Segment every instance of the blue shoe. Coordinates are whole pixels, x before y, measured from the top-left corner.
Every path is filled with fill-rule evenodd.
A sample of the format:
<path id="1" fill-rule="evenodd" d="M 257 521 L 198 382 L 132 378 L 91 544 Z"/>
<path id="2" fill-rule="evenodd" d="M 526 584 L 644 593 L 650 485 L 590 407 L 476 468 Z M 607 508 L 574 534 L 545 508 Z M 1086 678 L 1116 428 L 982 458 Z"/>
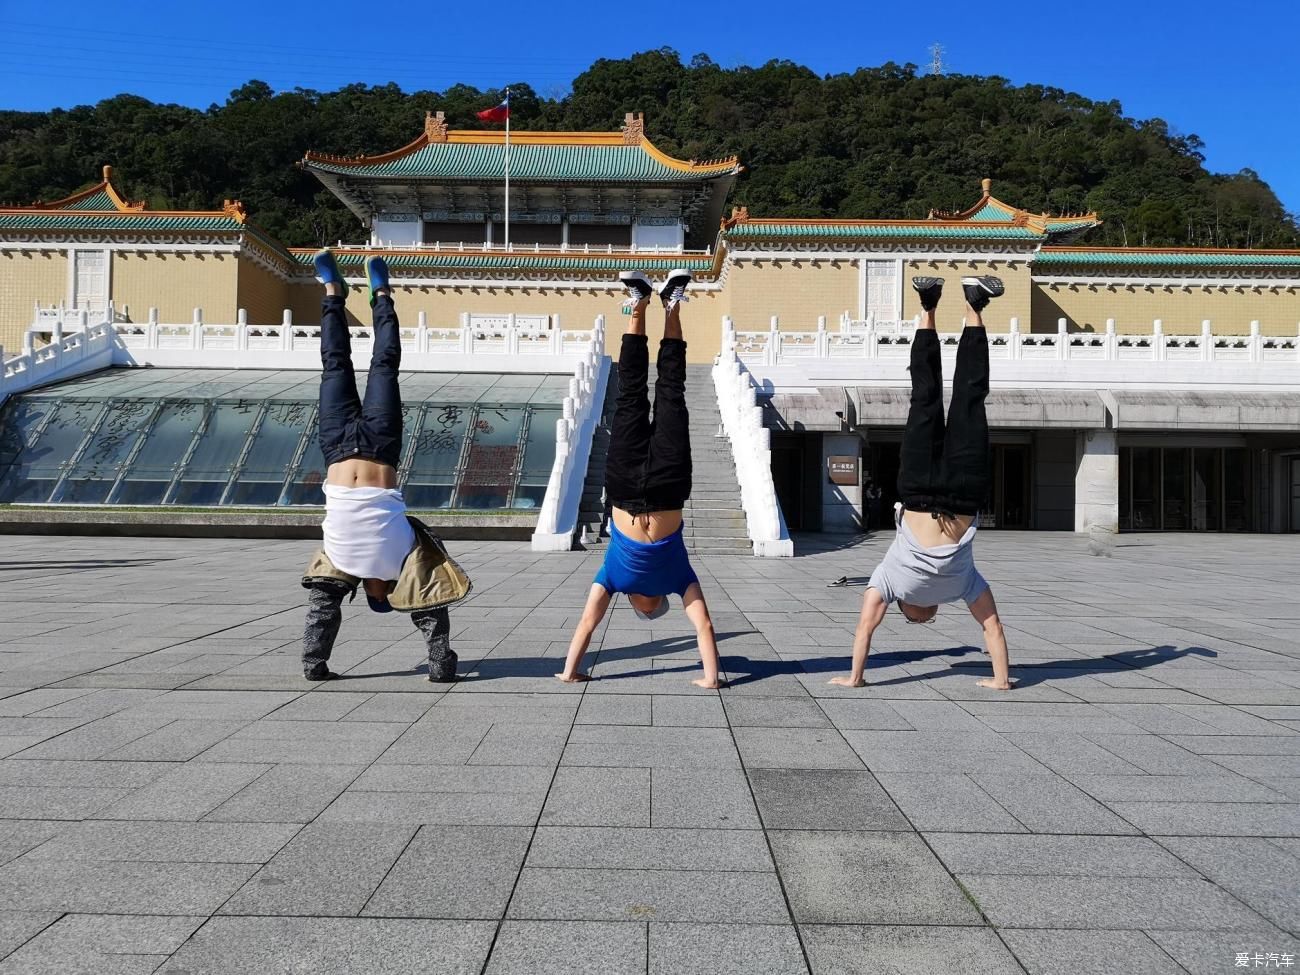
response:
<path id="1" fill-rule="evenodd" d="M 380 290 L 386 290 L 390 289 L 389 278 L 389 272 L 386 262 L 383 257 L 378 255 L 366 257 L 364 264 L 369 286 L 369 303 L 373 307 L 376 300 L 376 292 Z"/>
<path id="2" fill-rule="evenodd" d="M 313 255 L 312 261 L 316 279 L 324 285 L 335 284 L 341 286 L 343 295 L 347 296 L 348 286 L 337 264 L 335 257 L 329 248 L 323 248 Z"/>

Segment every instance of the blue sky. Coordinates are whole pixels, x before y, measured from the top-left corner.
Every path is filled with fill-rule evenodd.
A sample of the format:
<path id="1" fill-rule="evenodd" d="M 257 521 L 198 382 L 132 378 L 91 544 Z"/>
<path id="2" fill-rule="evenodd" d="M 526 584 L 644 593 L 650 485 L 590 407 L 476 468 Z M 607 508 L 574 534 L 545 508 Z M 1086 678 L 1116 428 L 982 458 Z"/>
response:
<path id="1" fill-rule="evenodd" d="M 122 91 L 206 108 L 252 77 L 276 87 L 331 89 L 348 82 L 397 83 L 407 89 L 442 89 L 458 81 L 485 88 L 525 80 L 543 95 L 562 95 L 572 78 L 598 57 L 615 58 L 662 45 L 676 48 L 685 58 L 702 51 L 726 66 L 785 58 L 827 74 L 891 61 L 928 63 L 930 44 L 943 44 L 948 70 L 1053 85 L 1099 99 L 1119 99 L 1130 117 L 1164 117 L 1175 130 L 1201 136 L 1211 170 L 1232 172 L 1248 166 L 1261 174 L 1291 211 L 1300 211 L 1300 79 L 1292 49 L 1300 28 L 1300 2 L 1281 0 L 1228 4 L 1206 0 L 979 4 L 933 0 L 926 4 L 753 0 L 614 5 L 567 2 L 348 4 L 327 0 L 289 4 L 230 0 L 216 4 L 116 2 L 0 3 L 0 108 L 43 109 L 91 103 Z"/>

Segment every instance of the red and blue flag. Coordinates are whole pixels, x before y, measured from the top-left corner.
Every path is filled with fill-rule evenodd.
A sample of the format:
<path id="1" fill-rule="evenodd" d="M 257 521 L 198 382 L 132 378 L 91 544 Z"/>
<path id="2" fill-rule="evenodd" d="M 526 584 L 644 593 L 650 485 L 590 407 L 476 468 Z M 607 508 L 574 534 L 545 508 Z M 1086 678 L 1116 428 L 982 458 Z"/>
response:
<path id="1" fill-rule="evenodd" d="M 507 88 L 504 100 L 496 106 L 476 113 L 477 117 L 481 120 L 487 122 L 500 122 L 508 120 L 509 116 L 509 92 Z"/>

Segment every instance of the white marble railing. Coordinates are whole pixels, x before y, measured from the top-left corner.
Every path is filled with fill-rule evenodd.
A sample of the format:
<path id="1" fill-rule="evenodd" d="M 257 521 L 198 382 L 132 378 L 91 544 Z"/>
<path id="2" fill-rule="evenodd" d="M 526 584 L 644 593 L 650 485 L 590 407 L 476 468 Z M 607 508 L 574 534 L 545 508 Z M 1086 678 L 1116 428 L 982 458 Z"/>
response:
<path id="1" fill-rule="evenodd" d="M 598 316 L 589 335 L 587 347 L 569 382 L 569 393 L 563 401 L 562 414 L 556 422 L 556 445 L 554 462 L 532 541 L 533 551 L 570 551 L 577 528 L 579 509 L 596 424 L 604 398 L 610 360 L 605 354 L 605 324 L 603 316 Z"/>
<path id="2" fill-rule="evenodd" d="M 51 322 L 49 343 L 37 348 L 31 330 L 25 334 L 22 352 L 10 359 L 0 347 L 0 404 L 9 396 L 39 386 L 106 367 L 112 364 L 116 343 L 113 327 L 106 321 L 87 326 L 82 313 L 78 330 L 64 334 L 61 321 Z"/>
<path id="3" fill-rule="evenodd" d="M 353 251 L 367 253 L 388 249 L 407 251 L 443 253 L 475 252 L 523 254 L 538 253 L 560 253 L 582 255 L 611 255 L 634 254 L 657 256 L 681 255 L 686 256 L 712 256 L 712 248 L 690 249 L 670 245 L 561 243 L 557 244 L 525 244 L 513 243 L 507 248 L 501 243 L 451 241 L 415 242 L 404 243 L 377 239 L 370 244 L 350 245 L 340 242 L 330 249 L 336 253 Z"/>
<path id="4" fill-rule="evenodd" d="M 1296 336 L 1262 336 L 1259 321 L 1251 322 L 1249 334 L 1214 334 L 1211 321 L 1203 321 L 1200 334 L 1166 334 L 1161 320 L 1156 320 L 1148 333 L 1118 333 L 1115 320 L 1107 320 L 1105 332 L 1068 332 L 1065 319 L 1059 320 L 1056 333 L 1022 333 L 1017 319 L 1012 317 L 1006 331 L 989 330 L 991 359 L 1138 362 L 1238 362 L 1261 363 L 1300 362 L 1300 339 Z M 840 331 L 829 331 L 821 318 L 815 331 L 783 331 L 774 316 L 767 331 L 734 331 L 738 358 L 750 366 L 793 365 L 812 360 L 906 359 L 917 323 L 841 322 Z M 959 332 L 940 332 L 944 346 L 957 346 Z"/>
<path id="5" fill-rule="evenodd" d="M 793 547 L 777 498 L 771 471 L 770 431 L 764 427 L 761 407 L 756 402 L 756 389 L 744 364 L 737 354 L 736 334 L 730 318 L 724 318 L 721 351 L 713 369 L 713 378 L 724 431 L 731 445 L 747 521 L 747 531 L 757 556 L 788 557 L 793 555 Z"/>

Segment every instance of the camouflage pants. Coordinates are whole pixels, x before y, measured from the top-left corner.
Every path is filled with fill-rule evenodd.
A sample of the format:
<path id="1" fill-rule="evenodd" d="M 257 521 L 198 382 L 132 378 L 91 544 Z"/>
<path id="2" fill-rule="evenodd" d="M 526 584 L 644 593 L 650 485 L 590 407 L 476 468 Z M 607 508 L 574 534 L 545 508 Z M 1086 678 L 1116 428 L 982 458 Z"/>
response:
<path id="1" fill-rule="evenodd" d="M 302 659 L 304 674 L 318 674 L 325 671 L 341 625 L 343 599 L 353 590 L 343 582 L 318 581 L 308 589 L 308 604 L 304 629 Z M 424 636 L 428 657 L 428 672 L 430 680 L 445 681 L 455 679 L 457 656 L 451 649 L 449 612 L 446 607 L 410 613 L 413 623 Z"/>

